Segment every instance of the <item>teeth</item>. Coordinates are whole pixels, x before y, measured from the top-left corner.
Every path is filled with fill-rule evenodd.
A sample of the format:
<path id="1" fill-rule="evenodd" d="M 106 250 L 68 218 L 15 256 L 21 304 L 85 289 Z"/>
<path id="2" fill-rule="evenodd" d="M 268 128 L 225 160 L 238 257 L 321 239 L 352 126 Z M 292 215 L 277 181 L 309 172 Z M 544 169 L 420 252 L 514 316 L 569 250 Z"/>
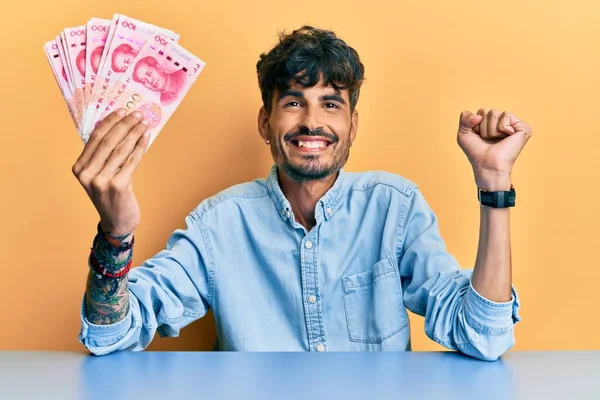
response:
<path id="1" fill-rule="evenodd" d="M 306 142 L 298 141 L 298 147 L 313 148 L 311 149 L 323 148 L 327 146 L 327 142 L 323 141 L 308 141 Z"/>

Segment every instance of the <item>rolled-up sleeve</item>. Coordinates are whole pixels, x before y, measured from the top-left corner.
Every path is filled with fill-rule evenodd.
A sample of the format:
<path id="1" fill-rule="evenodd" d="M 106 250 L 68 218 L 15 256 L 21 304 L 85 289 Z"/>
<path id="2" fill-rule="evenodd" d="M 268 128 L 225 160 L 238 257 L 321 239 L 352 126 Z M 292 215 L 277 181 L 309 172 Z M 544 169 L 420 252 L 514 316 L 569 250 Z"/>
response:
<path id="1" fill-rule="evenodd" d="M 519 302 L 516 290 L 512 288 L 512 300 L 501 303 L 488 300 L 475 291 L 471 284 L 472 270 L 462 270 L 454 257 L 447 252 L 445 244 L 440 234 L 436 216 L 427 203 L 419 190 L 415 189 L 407 201 L 403 221 L 400 225 L 400 242 L 398 248 L 398 263 L 402 281 L 404 302 L 407 308 L 417 314 L 425 317 L 425 332 L 429 338 L 449 349 L 460 351 L 468 355 L 484 360 L 493 361 L 515 345 L 514 326 L 520 319 L 518 314 Z"/>
<path id="2" fill-rule="evenodd" d="M 176 230 L 168 240 L 166 248 L 129 273 L 130 310 L 124 319 L 112 325 L 96 325 L 89 322 L 85 315 L 85 295 L 81 309 L 81 328 L 78 339 L 88 350 L 97 355 L 101 355 L 120 350 L 140 351 L 148 346 L 157 332 L 162 336 L 176 337 L 182 328 L 205 315 L 209 310 L 211 302 L 214 272 L 210 246 L 200 217 L 193 212 L 186 219 L 186 228 Z"/>

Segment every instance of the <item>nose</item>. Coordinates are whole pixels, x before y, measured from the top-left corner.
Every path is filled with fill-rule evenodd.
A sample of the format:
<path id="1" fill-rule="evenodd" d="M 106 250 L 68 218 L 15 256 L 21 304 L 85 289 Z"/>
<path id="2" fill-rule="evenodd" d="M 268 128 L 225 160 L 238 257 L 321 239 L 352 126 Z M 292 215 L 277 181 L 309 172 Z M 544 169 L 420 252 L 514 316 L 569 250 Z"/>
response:
<path id="1" fill-rule="evenodd" d="M 300 121 L 300 128 L 305 129 L 312 132 L 319 129 L 323 129 L 323 125 L 320 121 L 320 116 L 318 111 L 318 107 L 312 106 L 307 104 L 304 108 L 302 117 Z"/>

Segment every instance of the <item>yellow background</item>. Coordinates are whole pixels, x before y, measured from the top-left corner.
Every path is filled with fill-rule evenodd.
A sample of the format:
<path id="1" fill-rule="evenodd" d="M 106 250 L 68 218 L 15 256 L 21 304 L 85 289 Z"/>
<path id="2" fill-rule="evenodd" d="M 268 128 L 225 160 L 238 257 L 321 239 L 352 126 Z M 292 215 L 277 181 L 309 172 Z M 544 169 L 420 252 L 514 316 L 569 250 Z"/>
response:
<path id="1" fill-rule="evenodd" d="M 0 235 L 0 349 L 84 350 L 77 342 L 80 303 L 88 270 L 86 260 L 97 222 L 97 213 L 70 171 L 82 147 L 41 47 L 63 28 L 83 24 L 92 16 L 110 18 L 115 11 L 180 32 L 182 45 L 208 63 L 206 69 L 155 142 L 136 173 L 135 188 L 142 210 L 142 221 L 136 235 L 136 264 L 160 251 L 173 229 L 183 226 L 183 217 L 203 199 L 230 185 L 265 175 L 271 163 L 270 153 L 257 134 L 256 115 L 261 102 L 254 69 L 259 54 L 274 45 L 277 31 L 309 24 L 334 30 L 361 54 L 367 75 L 358 106 L 361 118 L 359 134 L 346 169 L 353 171 L 383 169 L 400 174 L 418 183 L 440 219 L 442 233 L 450 250 L 465 268 L 475 263 L 479 210 L 470 166 L 455 141 L 459 112 L 483 107 L 511 110 L 534 127 L 534 135 L 517 162 L 513 177 L 517 193 L 517 207 L 512 211 L 513 277 L 521 298 L 523 321 L 516 327 L 517 350 L 599 349 L 598 292 L 600 285 L 598 183 L 600 179 L 600 117 L 598 95 L 600 87 L 600 4 L 593 0 L 470 1 L 335 1 L 307 0 L 298 2 L 209 0 L 203 1 L 35 1 L 2 2 L 0 75 L 1 145 L 0 184 L 2 212 Z M 185 329 L 179 339 L 155 339 L 150 349 L 209 350 L 215 337 L 211 315 Z M 416 350 L 440 349 L 424 336 L 421 317 L 412 317 L 413 345 Z"/>

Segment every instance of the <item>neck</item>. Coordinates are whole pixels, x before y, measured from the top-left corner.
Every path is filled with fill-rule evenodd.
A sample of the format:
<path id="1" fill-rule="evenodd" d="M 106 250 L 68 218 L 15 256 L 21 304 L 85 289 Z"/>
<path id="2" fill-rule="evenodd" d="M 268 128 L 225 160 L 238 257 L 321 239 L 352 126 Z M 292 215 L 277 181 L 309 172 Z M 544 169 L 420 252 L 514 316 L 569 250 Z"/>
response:
<path id="1" fill-rule="evenodd" d="M 281 188 L 284 194 L 290 203 L 296 219 L 299 223 L 309 230 L 316 224 L 315 215 L 315 211 L 316 205 L 319 200 L 333 185 L 338 177 L 338 172 L 320 180 L 315 180 L 303 182 L 299 182 L 292 179 L 279 168 L 278 176 Z"/>

